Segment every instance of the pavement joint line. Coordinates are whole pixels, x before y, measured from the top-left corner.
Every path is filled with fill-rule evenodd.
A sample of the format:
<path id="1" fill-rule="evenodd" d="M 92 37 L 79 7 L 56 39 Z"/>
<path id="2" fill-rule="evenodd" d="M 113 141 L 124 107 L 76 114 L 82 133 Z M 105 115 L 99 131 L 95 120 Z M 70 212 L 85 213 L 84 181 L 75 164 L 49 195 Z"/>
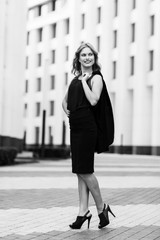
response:
<path id="1" fill-rule="evenodd" d="M 160 239 L 160 218 L 159 214 L 160 204 L 159 195 L 160 191 L 159 176 L 154 176 L 156 167 L 159 172 L 160 163 L 159 159 L 153 157 L 115 156 L 105 159 L 106 155 L 98 157 L 95 172 L 100 172 L 99 170 L 103 169 L 100 176 L 97 177 L 106 199 L 108 198 L 107 194 L 109 194 L 112 209 L 117 217 L 115 219 L 109 214 L 111 222 L 109 226 L 102 231 L 97 228 L 99 220 L 97 214 L 96 208 L 92 203 L 90 209 L 93 215 L 91 222 L 90 230 L 86 229 L 87 222 L 81 230 L 74 231 L 69 229 L 68 224 L 74 220 L 78 210 L 76 206 L 75 193 L 77 189 L 77 178 L 72 175 L 68 177 L 67 173 L 70 168 L 70 160 L 61 161 L 61 165 L 57 162 L 40 162 L 33 164 L 20 165 L 9 167 L 11 171 L 7 171 L 7 167 L 0 168 L 0 174 L 2 173 L 1 169 L 6 170 L 6 177 L 0 177 L 0 195 L 2 192 L 3 201 L 6 196 L 6 209 L 0 209 L 0 239 L 7 240 L 25 239 L 45 240 L 57 240 L 64 239 L 75 240 L 79 239 L 122 240 L 137 240 L 141 239 L 146 240 Z M 117 174 L 121 172 L 125 172 L 130 176 L 106 176 L 109 168 L 112 175 L 117 169 Z M 29 169 L 34 172 L 35 177 L 20 177 L 21 172 L 24 171 L 26 166 L 26 174 L 29 174 Z M 50 168 L 52 173 L 56 172 L 62 174 L 62 177 L 53 176 L 49 176 Z M 38 177 L 38 171 L 46 172 L 46 177 Z M 54 192 L 57 202 L 55 206 L 51 203 L 54 199 Z M 141 175 L 135 176 L 131 175 L 137 170 Z M 12 168 L 15 173 L 15 177 L 11 176 Z M 17 188 L 13 185 L 21 180 Z M 49 194 L 45 198 L 41 198 L 42 194 Z M 149 170 L 151 177 L 144 174 Z M 4 179 L 7 183 L 2 190 L 1 186 L 5 184 Z M 34 208 L 26 208 L 31 204 Z M 13 204 L 18 200 L 17 206 Z M 24 202 L 27 195 L 27 203 Z M 116 199 L 113 198 L 116 192 Z M 47 184 L 49 184 L 49 188 L 46 188 Z M 58 183 L 59 186 L 53 186 Z M 19 167 L 19 171 L 15 170 Z"/>
<path id="2" fill-rule="evenodd" d="M 51 177 L 1 177 L 0 186 L 0 190 L 22 189 L 69 189 L 77 189 L 77 179 L 75 176 L 71 177 L 53 177 L 49 176 Z M 159 179 L 160 179 L 158 176 L 135 176 L 137 177 L 129 176 L 118 176 L 120 177 L 112 176 L 97 176 L 101 188 L 109 188 L 107 189 L 114 188 L 160 188 L 160 183 Z"/>

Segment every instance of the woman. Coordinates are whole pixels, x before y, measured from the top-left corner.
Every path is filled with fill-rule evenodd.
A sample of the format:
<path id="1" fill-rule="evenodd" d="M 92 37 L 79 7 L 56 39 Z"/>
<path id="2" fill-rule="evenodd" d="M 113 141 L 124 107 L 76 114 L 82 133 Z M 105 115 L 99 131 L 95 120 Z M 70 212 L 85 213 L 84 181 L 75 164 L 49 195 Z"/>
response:
<path id="1" fill-rule="evenodd" d="M 103 83 L 102 76 L 100 72 L 100 67 L 98 64 L 98 55 L 92 46 L 88 43 L 82 43 L 76 52 L 75 57 L 73 61 L 73 67 L 72 71 L 76 77 L 72 81 L 66 94 L 63 101 L 62 105 L 65 112 L 69 118 L 70 128 L 71 154 L 72 154 L 72 172 L 77 174 L 78 179 L 79 201 L 79 212 L 75 222 L 69 225 L 73 229 L 80 229 L 83 223 L 88 219 L 88 229 L 92 215 L 88 209 L 89 197 L 89 192 L 91 192 L 95 202 L 97 209 L 98 214 L 100 221 L 98 226 L 100 229 L 104 227 L 109 224 L 108 211 L 114 216 L 109 206 L 103 202 L 99 186 L 97 179 L 94 174 L 94 154 L 96 146 L 97 138 L 97 126 L 94 115 L 92 110 L 97 104 L 100 98 L 103 87 Z"/>

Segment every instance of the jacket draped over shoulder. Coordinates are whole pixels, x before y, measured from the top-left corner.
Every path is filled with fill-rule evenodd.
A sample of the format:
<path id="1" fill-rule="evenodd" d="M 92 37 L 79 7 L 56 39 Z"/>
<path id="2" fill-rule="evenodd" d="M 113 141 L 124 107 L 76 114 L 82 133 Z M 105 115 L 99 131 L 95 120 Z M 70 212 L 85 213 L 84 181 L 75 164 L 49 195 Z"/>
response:
<path id="1" fill-rule="evenodd" d="M 95 152 L 100 153 L 105 152 L 109 150 L 109 146 L 113 143 L 114 139 L 114 121 L 112 107 L 111 103 L 107 89 L 103 76 L 100 71 L 97 71 L 96 73 L 95 71 L 93 76 L 97 74 L 101 76 L 103 81 L 103 87 L 100 98 L 98 102 L 95 106 L 92 106 L 92 108 L 95 118 L 97 125 L 98 132 L 97 137 L 97 142 Z"/>

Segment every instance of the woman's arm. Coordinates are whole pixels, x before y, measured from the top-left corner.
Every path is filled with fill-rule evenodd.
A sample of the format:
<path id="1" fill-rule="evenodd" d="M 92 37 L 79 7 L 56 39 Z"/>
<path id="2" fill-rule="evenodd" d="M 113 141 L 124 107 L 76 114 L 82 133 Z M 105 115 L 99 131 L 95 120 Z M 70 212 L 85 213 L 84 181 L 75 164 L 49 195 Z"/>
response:
<path id="1" fill-rule="evenodd" d="M 68 90 L 67 93 L 66 93 L 64 98 L 62 102 L 62 107 L 67 116 L 69 117 L 69 115 L 70 111 L 67 109 L 68 101 Z"/>
<path id="2" fill-rule="evenodd" d="M 97 103 L 100 97 L 103 86 L 102 77 L 99 75 L 98 74 L 93 77 L 91 81 L 91 86 L 92 86 L 91 88 L 93 89 L 90 89 L 87 83 L 88 82 L 86 82 L 89 77 L 88 73 L 87 75 L 86 73 L 85 75 L 82 79 L 82 84 L 86 97 L 92 106 L 95 106 Z"/>

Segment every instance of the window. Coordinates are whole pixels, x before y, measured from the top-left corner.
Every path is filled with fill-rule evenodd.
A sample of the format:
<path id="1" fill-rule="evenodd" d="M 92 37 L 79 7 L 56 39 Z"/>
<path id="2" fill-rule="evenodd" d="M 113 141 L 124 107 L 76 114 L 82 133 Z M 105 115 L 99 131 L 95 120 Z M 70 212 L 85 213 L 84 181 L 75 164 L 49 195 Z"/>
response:
<path id="1" fill-rule="evenodd" d="M 68 73 L 66 71 L 65 76 L 65 84 L 67 87 L 68 83 Z"/>
<path id="2" fill-rule="evenodd" d="M 131 76 L 134 75 L 135 71 L 135 58 L 136 57 L 132 56 L 130 58 L 130 66 L 131 64 L 130 69 L 130 74 Z"/>
<path id="3" fill-rule="evenodd" d="M 39 5 L 37 8 L 37 16 L 41 16 L 42 10 L 42 5 Z"/>
<path id="4" fill-rule="evenodd" d="M 84 29 L 85 27 L 85 14 L 82 14 L 81 17 L 81 29 Z"/>
<path id="5" fill-rule="evenodd" d="M 41 42 L 42 40 L 42 36 L 43 30 L 44 29 L 40 28 L 38 30 L 38 42 Z"/>
<path id="6" fill-rule="evenodd" d="M 114 9 L 115 13 L 114 11 L 114 16 L 117 17 L 118 15 L 118 0 L 114 0 L 115 1 L 114 4 L 115 2 L 114 6 L 115 4 Z"/>
<path id="7" fill-rule="evenodd" d="M 131 26 L 131 42 L 135 42 L 135 23 L 132 23 Z"/>
<path id="8" fill-rule="evenodd" d="M 37 56 L 37 65 L 38 67 L 42 65 L 42 54 L 40 52 Z"/>
<path id="9" fill-rule="evenodd" d="M 113 47 L 116 48 L 117 46 L 117 30 L 114 30 L 113 35 L 115 36 L 113 36 L 114 38 L 113 45 L 114 43 Z"/>
<path id="10" fill-rule="evenodd" d="M 54 114 L 54 101 L 50 101 L 50 116 L 53 116 Z"/>
<path id="11" fill-rule="evenodd" d="M 50 5 L 50 9 L 51 11 L 55 11 L 56 9 L 56 0 L 51 0 Z"/>
<path id="12" fill-rule="evenodd" d="M 26 102 L 24 105 L 24 117 L 27 117 L 28 105 Z"/>
<path id="13" fill-rule="evenodd" d="M 150 34 L 153 35 L 154 35 L 154 31 L 155 21 L 155 16 L 153 14 L 150 18 L 151 24 L 151 28 L 150 32 L 151 30 Z"/>
<path id="14" fill-rule="evenodd" d="M 30 32 L 27 32 L 27 45 L 29 45 L 30 36 Z"/>
<path id="15" fill-rule="evenodd" d="M 51 63 L 54 64 L 55 62 L 55 50 L 52 50 L 51 55 Z"/>
<path id="16" fill-rule="evenodd" d="M 65 20 L 65 33 L 68 34 L 69 34 L 70 28 L 70 22 L 69 18 Z"/>
<path id="17" fill-rule="evenodd" d="M 39 127 L 35 127 L 35 144 L 39 144 L 40 130 L 40 128 Z"/>
<path id="18" fill-rule="evenodd" d="M 52 127 L 50 126 L 48 127 L 48 131 L 49 135 L 48 133 L 49 139 L 49 143 L 50 145 L 53 144 L 53 140 L 52 131 Z"/>
<path id="19" fill-rule="evenodd" d="M 149 53 L 150 62 L 149 65 L 149 70 L 152 71 L 153 71 L 154 67 L 154 52 L 152 49 Z"/>
<path id="20" fill-rule="evenodd" d="M 101 40 L 99 35 L 98 37 L 97 35 L 97 49 L 99 53 L 100 51 L 100 40 Z"/>
<path id="21" fill-rule="evenodd" d="M 52 38 L 56 38 L 56 23 L 55 23 L 51 25 L 51 36 Z"/>
<path id="22" fill-rule="evenodd" d="M 117 62 L 115 61 L 113 61 L 113 79 L 116 79 L 117 69 Z"/>
<path id="23" fill-rule="evenodd" d="M 51 85 L 51 90 L 55 89 L 55 75 L 53 75 L 50 77 Z"/>
<path id="24" fill-rule="evenodd" d="M 136 7 L 136 0 L 133 0 L 132 4 L 132 8 L 135 9 Z"/>
<path id="25" fill-rule="evenodd" d="M 39 117 L 40 116 L 40 112 L 41 108 L 40 110 L 41 107 L 40 102 L 37 102 L 36 105 L 36 117 Z"/>
<path id="26" fill-rule="evenodd" d="M 29 57 L 27 55 L 26 60 L 26 69 L 28 69 L 29 63 Z"/>
<path id="27" fill-rule="evenodd" d="M 98 11 L 97 9 L 98 13 L 97 16 L 98 14 L 97 19 L 97 23 L 101 23 L 101 7 L 98 7 Z"/>
<path id="28" fill-rule="evenodd" d="M 68 61 L 69 59 L 69 47 L 67 45 L 65 48 L 65 60 Z"/>
<path id="29" fill-rule="evenodd" d="M 41 91 L 41 78 L 37 78 L 37 91 Z"/>
<path id="30" fill-rule="evenodd" d="M 28 93 L 28 80 L 26 80 L 25 83 L 25 93 Z"/>

